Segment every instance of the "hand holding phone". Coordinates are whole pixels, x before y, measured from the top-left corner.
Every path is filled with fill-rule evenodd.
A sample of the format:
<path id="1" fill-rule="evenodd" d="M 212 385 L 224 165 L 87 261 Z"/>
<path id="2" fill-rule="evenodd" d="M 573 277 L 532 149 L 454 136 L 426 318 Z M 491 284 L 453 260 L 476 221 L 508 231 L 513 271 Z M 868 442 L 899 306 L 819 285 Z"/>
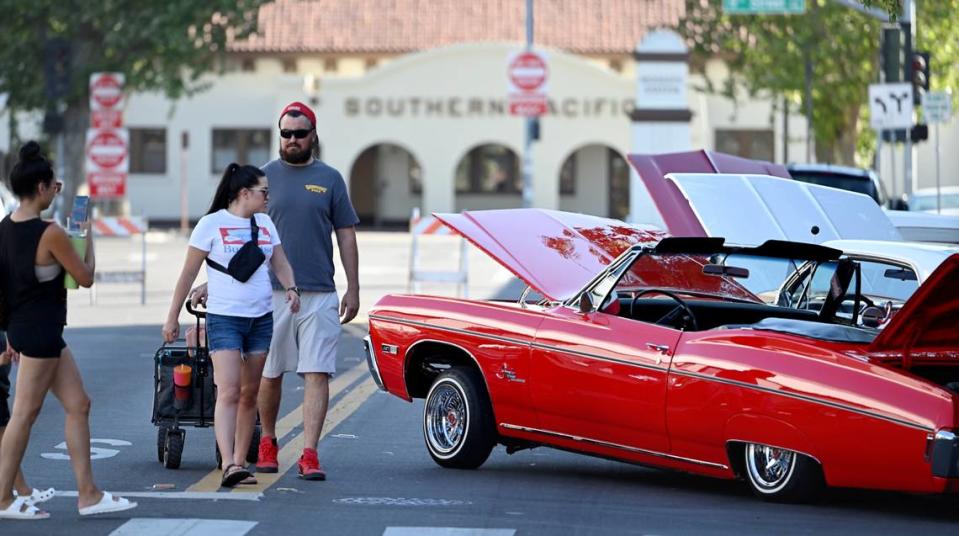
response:
<path id="1" fill-rule="evenodd" d="M 75 196 L 73 207 L 68 223 L 68 232 L 72 235 L 78 235 L 82 234 L 84 228 L 88 218 L 89 196 Z"/>

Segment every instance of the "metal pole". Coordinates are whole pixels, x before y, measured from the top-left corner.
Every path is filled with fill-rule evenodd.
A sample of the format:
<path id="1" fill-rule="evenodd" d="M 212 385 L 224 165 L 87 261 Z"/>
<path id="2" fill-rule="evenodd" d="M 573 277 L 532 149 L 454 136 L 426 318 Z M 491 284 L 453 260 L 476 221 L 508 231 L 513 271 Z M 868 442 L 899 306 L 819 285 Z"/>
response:
<path id="1" fill-rule="evenodd" d="M 941 193 L 940 170 L 940 145 L 939 122 L 936 122 L 935 127 L 936 147 L 935 145 L 936 163 L 936 179 L 937 201 L 937 214 L 941 214 Z"/>
<path id="2" fill-rule="evenodd" d="M 146 305 L 146 277 L 147 271 L 146 260 L 147 240 L 148 222 L 144 217 L 143 224 L 144 226 L 141 238 L 141 305 Z"/>
<path id="3" fill-rule="evenodd" d="M 65 183 L 65 143 L 63 130 L 62 127 L 60 131 L 57 135 L 56 145 L 57 157 L 57 180 L 61 181 Z M 63 225 L 64 221 L 61 217 L 62 213 L 61 208 L 62 208 L 63 200 L 62 196 L 57 196 L 54 214 L 54 219 Z"/>
<path id="4" fill-rule="evenodd" d="M 187 131 L 182 131 L 181 136 L 180 171 L 181 174 L 180 185 L 181 190 L 180 195 L 180 232 L 185 234 L 189 231 L 188 210 L 188 154 L 189 136 Z"/>
<path id="5" fill-rule="evenodd" d="M 905 71 L 904 81 L 912 83 L 913 74 L 912 71 L 912 60 L 913 44 L 915 28 L 915 3 L 911 0 L 904 0 L 902 25 L 904 32 L 904 45 Z M 907 128 L 906 133 L 903 163 L 904 167 L 903 186 L 903 193 L 908 197 L 911 193 L 913 189 L 913 182 L 914 178 L 913 171 L 913 145 L 910 134 L 910 130 Z"/>
<path id="6" fill-rule="evenodd" d="M 785 164 L 789 163 L 789 104 L 787 96 L 783 93 L 783 163 Z"/>
<path id="7" fill-rule="evenodd" d="M 894 137 L 893 140 L 890 144 L 890 151 L 892 180 L 892 184 L 894 195 L 897 191 L 896 164 L 896 149 L 897 145 Z"/>
<path id="8" fill-rule="evenodd" d="M 522 166 L 522 208 L 531 208 L 533 205 L 533 193 L 532 174 L 533 170 L 532 151 L 532 131 L 534 118 L 530 117 L 526 117 L 525 124 L 525 139 Z M 526 51 L 532 50 L 533 34 L 533 0 L 526 0 Z"/>

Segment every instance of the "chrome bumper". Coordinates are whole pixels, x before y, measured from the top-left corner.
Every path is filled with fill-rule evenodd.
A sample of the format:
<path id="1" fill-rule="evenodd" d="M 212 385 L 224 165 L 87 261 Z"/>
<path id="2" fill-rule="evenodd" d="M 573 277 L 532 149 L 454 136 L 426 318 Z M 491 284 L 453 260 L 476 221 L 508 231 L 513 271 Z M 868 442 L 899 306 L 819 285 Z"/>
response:
<path id="1" fill-rule="evenodd" d="M 370 373 L 374 381 L 380 390 L 386 391 L 386 389 L 379 371 L 374 353 L 370 336 L 366 335 L 363 339 L 367 362 Z"/>
<path id="2" fill-rule="evenodd" d="M 947 430 L 939 430 L 935 436 L 932 451 L 932 471 L 933 475 L 938 477 L 953 478 L 959 477 L 959 437 L 953 431 Z"/>

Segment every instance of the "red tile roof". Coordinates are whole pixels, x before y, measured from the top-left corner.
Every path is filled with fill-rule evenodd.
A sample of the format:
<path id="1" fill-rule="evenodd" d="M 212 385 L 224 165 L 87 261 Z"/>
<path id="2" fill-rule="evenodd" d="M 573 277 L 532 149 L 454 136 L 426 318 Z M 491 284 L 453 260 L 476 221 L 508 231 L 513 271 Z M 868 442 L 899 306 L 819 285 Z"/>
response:
<path id="1" fill-rule="evenodd" d="M 460 42 L 497 41 L 525 42 L 525 0 L 277 0 L 259 9 L 259 33 L 245 40 L 232 42 L 229 50 L 252 52 L 387 53 L 400 53 L 442 46 Z M 535 42 L 577 53 L 630 53 L 648 29 L 664 26 L 674 27 L 685 13 L 685 0 L 534 0 Z"/>

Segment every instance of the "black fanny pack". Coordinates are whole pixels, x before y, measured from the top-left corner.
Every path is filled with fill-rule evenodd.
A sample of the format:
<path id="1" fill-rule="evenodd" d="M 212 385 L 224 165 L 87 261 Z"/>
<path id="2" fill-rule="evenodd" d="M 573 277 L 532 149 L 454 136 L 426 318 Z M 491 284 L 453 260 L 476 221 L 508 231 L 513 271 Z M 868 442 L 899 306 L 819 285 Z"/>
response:
<path id="1" fill-rule="evenodd" d="M 258 244 L 258 226 L 255 220 L 255 216 L 251 216 L 250 220 L 251 228 L 251 240 L 245 243 L 234 255 L 231 259 L 227 267 L 220 264 L 207 257 L 205 262 L 213 269 L 227 274 L 241 282 L 246 282 L 256 272 L 266 259 L 265 255 L 260 248 Z"/>

